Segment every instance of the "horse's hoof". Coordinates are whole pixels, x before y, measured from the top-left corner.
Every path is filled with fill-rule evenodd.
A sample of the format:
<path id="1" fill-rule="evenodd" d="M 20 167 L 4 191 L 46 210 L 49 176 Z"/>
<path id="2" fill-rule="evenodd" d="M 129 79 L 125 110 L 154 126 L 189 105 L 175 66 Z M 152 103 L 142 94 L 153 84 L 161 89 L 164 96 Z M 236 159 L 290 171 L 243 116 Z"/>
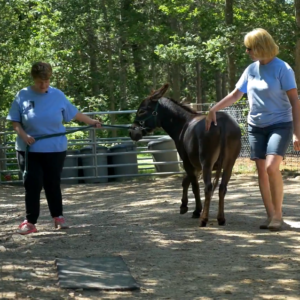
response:
<path id="1" fill-rule="evenodd" d="M 224 226 L 226 224 L 226 220 L 224 219 L 220 219 L 222 220 L 218 220 L 218 225 L 220 226 Z"/>
<path id="2" fill-rule="evenodd" d="M 194 211 L 192 215 L 192 218 L 200 218 L 200 214 L 201 213 L 197 212 Z"/>
<path id="3" fill-rule="evenodd" d="M 208 222 L 206 222 L 202 220 L 203 221 L 201 221 L 199 226 L 202 227 L 206 227 L 207 223 Z"/>
<path id="4" fill-rule="evenodd" d="M 180 207 L 180 214 L 184 214 L 188 212 L 188 207 Z"/>

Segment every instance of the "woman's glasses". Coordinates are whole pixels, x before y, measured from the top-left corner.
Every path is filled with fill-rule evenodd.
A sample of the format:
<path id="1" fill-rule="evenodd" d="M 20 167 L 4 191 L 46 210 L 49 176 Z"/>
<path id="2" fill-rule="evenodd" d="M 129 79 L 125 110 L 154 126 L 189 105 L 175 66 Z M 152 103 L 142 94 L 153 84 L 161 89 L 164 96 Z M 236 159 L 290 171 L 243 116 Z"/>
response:
<path id="1" fill-rule="evenodd" d="M 246 50 L 250 52 L 252 49 L 247 47 L 246 46 Z"/>

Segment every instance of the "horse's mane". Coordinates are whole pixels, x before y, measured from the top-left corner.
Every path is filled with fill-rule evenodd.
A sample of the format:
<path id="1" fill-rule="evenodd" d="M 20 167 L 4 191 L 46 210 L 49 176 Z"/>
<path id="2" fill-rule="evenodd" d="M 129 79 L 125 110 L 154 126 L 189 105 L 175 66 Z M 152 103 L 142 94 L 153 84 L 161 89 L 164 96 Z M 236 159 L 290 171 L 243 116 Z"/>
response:
<path id="1" fill-rule="evenodd" d="M 188 112 L 194 114 L 198 114 L 197 111 L 196 111 L 190 107 L 181 103 L 180 103 L 177 101 L 171 98 L 166 98 L 171 101 L 175 104 L 179 106 Z"/>

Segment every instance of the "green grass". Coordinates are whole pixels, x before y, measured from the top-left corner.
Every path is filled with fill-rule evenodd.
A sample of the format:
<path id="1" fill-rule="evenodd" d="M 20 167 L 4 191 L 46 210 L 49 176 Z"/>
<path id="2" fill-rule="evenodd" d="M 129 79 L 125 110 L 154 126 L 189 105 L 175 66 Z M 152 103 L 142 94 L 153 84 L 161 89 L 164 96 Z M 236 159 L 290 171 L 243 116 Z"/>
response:
<path id="1" fill-rule="evenodd" d="M 148 163 L 153 162 L 152 155 L 150 154 L 138 154 L 137 156 L 139 165 L 138 165 L 139 172 L 140 171 L 142 171 L 142 173 L 152 173 L 155 168 L 156 167 L 152 164 L 144 165 L 140 165 L 140 164 L 144 163 Z M 146 170 L 143 168 L 151 168 L 149 167 L 154 168 L 152 169 L 146 169 Z M 150 158 L 152 159 L 149 159 Z"/>

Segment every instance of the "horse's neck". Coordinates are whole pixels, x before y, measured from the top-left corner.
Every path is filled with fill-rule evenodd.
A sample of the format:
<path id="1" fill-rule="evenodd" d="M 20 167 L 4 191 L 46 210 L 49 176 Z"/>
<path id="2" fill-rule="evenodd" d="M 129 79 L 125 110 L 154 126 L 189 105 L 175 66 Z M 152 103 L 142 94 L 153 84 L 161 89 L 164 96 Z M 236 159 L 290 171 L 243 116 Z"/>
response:
<path id="1" fill-rule="evenodd" d="M 178 139 L 179 136 L 185 124 L 191 120 L 194 116 L 193 114 L 187 111 L 183 108 L 169 100 L 162 102 L 162 107 L 163 113 L 161 117 L 161 126 L 174 140 Z"/>

